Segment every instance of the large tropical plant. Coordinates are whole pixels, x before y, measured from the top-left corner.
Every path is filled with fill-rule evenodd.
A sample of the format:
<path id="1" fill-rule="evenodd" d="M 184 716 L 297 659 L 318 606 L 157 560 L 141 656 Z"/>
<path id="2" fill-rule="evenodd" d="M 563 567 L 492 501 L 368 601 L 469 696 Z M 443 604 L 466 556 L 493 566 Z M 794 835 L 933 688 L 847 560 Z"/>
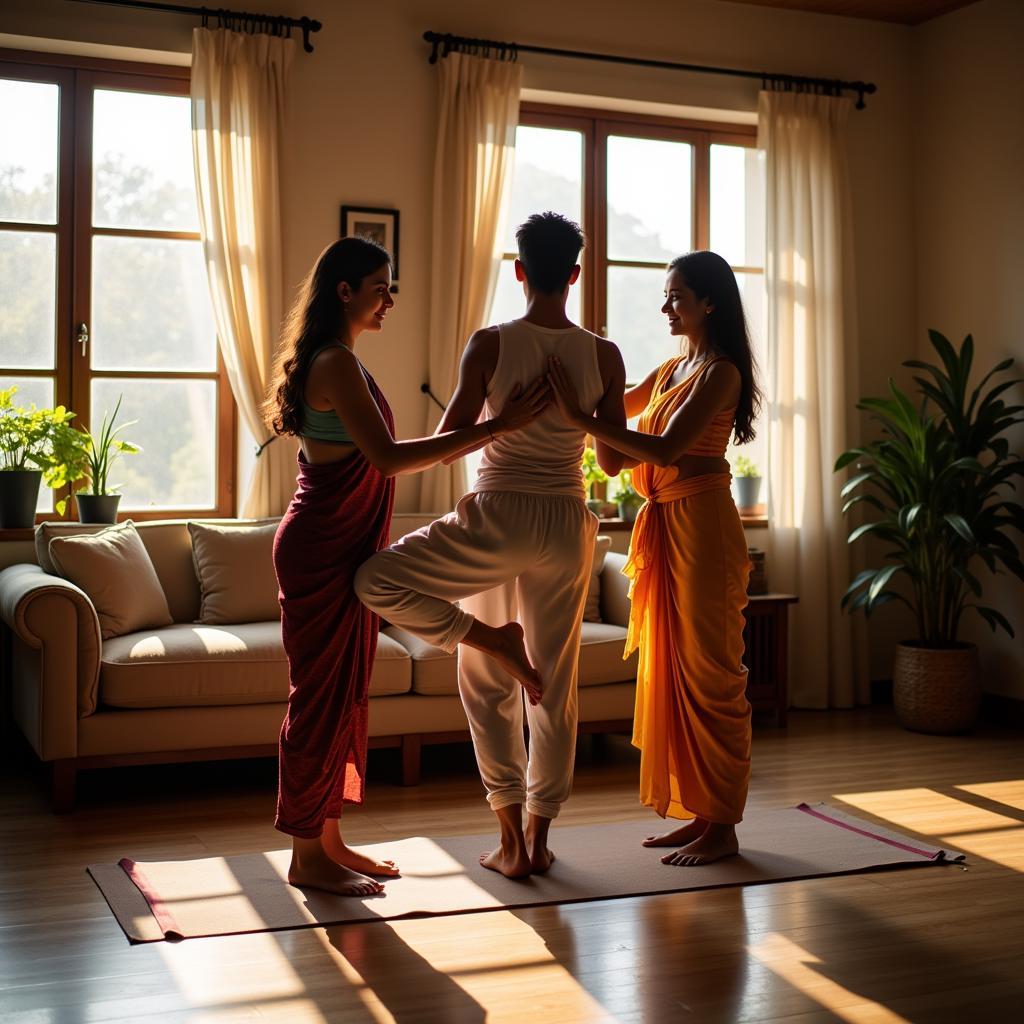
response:
<path id="1" fill-rule="evenodd" d="M 981 603 L 983 588 L 975 570 L 981 562 L 993 573 L 1008 571 L 1024 581 L 1024 566 L 1011 531 L 1024 531 L 1024 507 L 1012 496 L 1024 468 L 1020 454 L 1011 451 L 1005 431 L 1024 420 L 1024 406 L 1010 404 L 1002 397 L 1020 379 L 1004 379 L 990 385 L 988 381 L 1012 367 L 1012 357 L 994 366 L 972 391 L 967 387 L 974 357 L 972 336 L 968 335 L 958 351 L 941 333 L 928 331 L 942 365 L 912 359 L 903 365 L 925 372 L 914 376 L 921 397 L 918 405 L 890 379 L 890 398 L 865 398 L 857 405 L 881 424 L 881 438 L 843 453 L 834 465 L 837 472 L 856 462 L 857 472 L 843 485 L 844 515 L 859 504 L 875 511 L 879 516 L 858 526 L 848 535 L 850 544 L 871 534 L 890 544 L 883 567 L 864 570 L 854 579 L 841 601 L 845 609 L 870 611 L 893 599 L 907 604 L 916 618 L 919 645 L 932 648 L 956 647 L 962 617 L 969 608 L 980 614 L 994 631 L 1000 627 L 1013 637 L 1013 627 L 1001 611 Z M 905 593 L 893 588 L 902 577 L 909 585 Z"/>

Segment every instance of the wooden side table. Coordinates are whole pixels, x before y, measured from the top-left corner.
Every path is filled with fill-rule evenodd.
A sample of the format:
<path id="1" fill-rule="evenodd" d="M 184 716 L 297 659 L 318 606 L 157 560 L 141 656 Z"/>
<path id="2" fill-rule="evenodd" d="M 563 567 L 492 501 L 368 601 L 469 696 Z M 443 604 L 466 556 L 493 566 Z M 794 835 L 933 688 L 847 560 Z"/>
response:
<path id="1" fill-rule="evenodd" d="M 798 597 L 790 594 L 769 593 L 760 595 L 751 595 L 745 611 L 746 625 L 744 631 L 745 654 L 744 661 L 748 669 L 747 697 L 754 711 L 773 711 L 777 727 L 786 726 L 788 703 L 788 606 L 798 602 Z"/>

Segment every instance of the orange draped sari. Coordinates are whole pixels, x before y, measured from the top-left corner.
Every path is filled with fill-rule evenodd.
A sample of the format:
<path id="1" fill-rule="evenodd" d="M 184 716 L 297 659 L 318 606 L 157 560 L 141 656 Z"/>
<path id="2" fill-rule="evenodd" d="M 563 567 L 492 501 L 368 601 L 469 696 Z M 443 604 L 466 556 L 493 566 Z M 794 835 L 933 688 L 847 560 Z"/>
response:
<path id="1" fill-rule="evenodd" d="M 663 817 L 698 818 L 731 825 L 741 821 L 749 782 L 751 733 L 743 639 L 749 560 L 741 520 L 730 493 L 729 472 L 678 479 L 678 468 L 639 464 L 633 472 L 633 485 L 646 500 L 637 517 L 624 574 L 630 577 L 631 612 L 625 656 L 640 648 L 632 744 L 641 749 L 640 800 Z M 700 382 L 708 363 L 678 385 L 668 386 L 678 358 L 662 366 L 637 429 L 661 435 L 672 416 Z M 734 410 L 717 415 L 690 453 L 722 456 L 732 426 Z"/>

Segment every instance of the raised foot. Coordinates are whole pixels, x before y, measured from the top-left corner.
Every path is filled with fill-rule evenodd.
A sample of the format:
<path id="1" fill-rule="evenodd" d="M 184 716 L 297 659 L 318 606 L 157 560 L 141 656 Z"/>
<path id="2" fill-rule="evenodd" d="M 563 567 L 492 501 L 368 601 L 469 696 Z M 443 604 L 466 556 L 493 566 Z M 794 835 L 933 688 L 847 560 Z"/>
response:
<path id="1" fill-rule="evenodd" d="M 293 859 L 288 872 L 288 883 L 299 888 L 313 888 L 334 893 L 339 895 L 360 897 L 378 895 L 384 891 L 384 886 L 378 881 L 336 863 L 325 857 L 310 864 L 300 864 Z"/>
<path id="2" fill-rule="evenodd" d="M 521 879 L 527 877 L 531 874 L 531 860 L 525 848 L 516 848 L 510 851 L 501 846 L 492 851 L 481 854 L 479 860 L 482 866 L 499 873 L 510 879 Z"/>
<path id="3" fill-rule="evenodd" d="M 667 846 L 680 847 L 691 843 L 702 836 L 707 829 L 708 823 L 702 819 L 695 819 L 687 824 L 667 832 L 650 836 L 641 842 L 644 847 L 654 847 Z"/>
<path id="4" fill-rule="evenodd" d="M 517 623 L 511 622 L 495 630 L 496 642 L 489 652 L 492 657 L 523 686 L 531 703 L 535 705 L 540 702 L 542 695 L 542 684 L 540 674 L 531 664 L 526 651 L 523 628 Z"/>
<path id="5" fill-rule="evenodd" d="M 738 854 L 738 842 L 734 831 L 724 834 L 715 834 L 714 830 L 709 829 L 700 837 L 686 846 L 661 858 L 662 863 L 674 866 L 702 866 Z"/>

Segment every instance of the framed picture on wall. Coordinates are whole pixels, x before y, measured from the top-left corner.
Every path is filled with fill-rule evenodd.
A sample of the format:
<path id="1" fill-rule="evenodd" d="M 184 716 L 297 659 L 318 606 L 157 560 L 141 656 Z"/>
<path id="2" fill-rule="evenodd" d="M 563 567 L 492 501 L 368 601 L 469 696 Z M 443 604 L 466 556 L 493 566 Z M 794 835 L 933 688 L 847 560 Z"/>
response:
<path id="1" fill-rule="evenodd" d="M 395 209 L 377 208 L 362 206 L 342 205 L 340 232 L 341 236 L 360 236 L 368 238 L 385 247 L 392 254 L 393 268 L 393 281 L 391 291 L 397 293 L 399 274 L 399 211 Z"/>

